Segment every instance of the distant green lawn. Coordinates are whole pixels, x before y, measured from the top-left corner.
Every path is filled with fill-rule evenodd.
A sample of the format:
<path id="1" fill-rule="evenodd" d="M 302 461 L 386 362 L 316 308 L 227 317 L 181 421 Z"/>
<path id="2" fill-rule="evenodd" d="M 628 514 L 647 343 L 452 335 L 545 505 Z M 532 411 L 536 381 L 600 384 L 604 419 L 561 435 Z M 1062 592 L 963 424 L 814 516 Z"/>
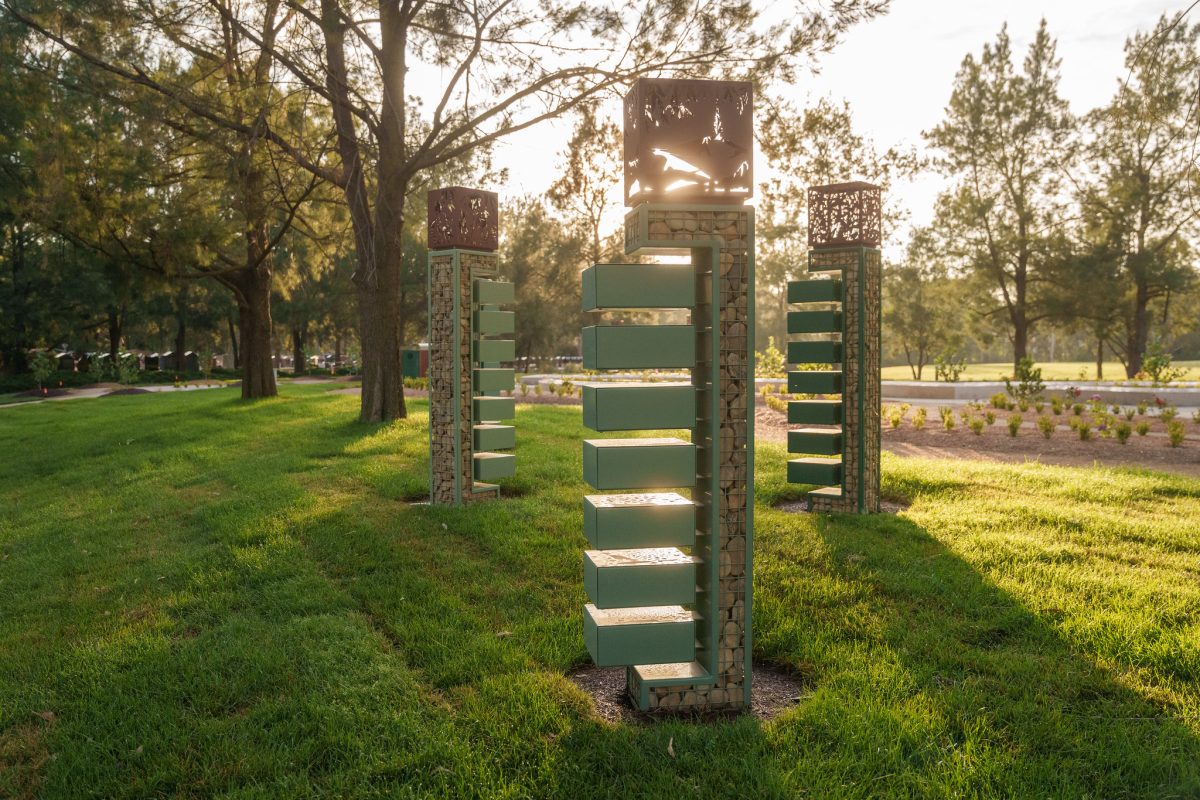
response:
<path id="1" fill-rule="evenodd" d="M 276 400 L 243 404 L 232 389 L 86 400 L 0 410 L 0 797 L 693 797 L 1198 797 L 1200 786 L 1200 482 L 1150 473 L 887 459 L 885 493 L 912 504 L 902 515 L 867 518 L 786 514 L 770 505 L 801 493 L 783 483 L 784 451 L 763 445 L 758 454 L 755 656 L 799 672 L 805 688 L 798 704 L 774 720 L 617 726 L 601 721 L 565 673 L 588 660 L 582 643 L 580 409 L 521 406 L 518 477 L 505 487 L 512 500 L 460 510 L 411 505 L 426 492 L 426 412 L 420 402 L 402 424 L 367 427 L 354 422 L 358 399 L 296 384 Z"/>
<path id="2" fill-rule="evenodd" d="M 1079 381 L 1078 380 L 1096 380 L 1096 370 L 1094 362 L 1054 362 L 1036 364 L 1042 371 L 1043 380 Z M 968 365 L 959 380 L 997 381 L 1013 374 L 1012 363 L 981 363 Z M 884 380 L 913 380 L 912 371 L 907 365 L 884 367 L 881 374 Z M 1200 381 L 1200 361 L 1178 361 L 1173 366 L 1186 368 L 1188 373 L 1180 380 L 1189 381 Z M 1117 361 L 1104 363 L 1104 380 L 1125 380 L 1124 367 Z M 922 375 L 922 380 L 935 380 L 935 371 L 932 364 L 926 367 Z M 1087 378 L 1080 378 L 1082 370 Z"/>

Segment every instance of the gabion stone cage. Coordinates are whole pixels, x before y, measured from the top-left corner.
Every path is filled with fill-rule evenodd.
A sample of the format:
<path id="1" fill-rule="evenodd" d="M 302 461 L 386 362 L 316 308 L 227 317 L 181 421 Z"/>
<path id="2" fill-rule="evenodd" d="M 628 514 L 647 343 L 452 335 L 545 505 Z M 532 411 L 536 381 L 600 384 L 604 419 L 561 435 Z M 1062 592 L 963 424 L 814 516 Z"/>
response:
<path id="1" fill-rule="evenodd" d="M 835 246 L 879 247 L 882 241 L 881 218 L 881 191 L 879 187 L 863 182 L 851 182 L 808 188 L 809 228 L 809 247 L 814 249 Z"/>
<path id="2" fill-rule="evenodd" d="M 428 248 L 432 251 L 456 248 L 492 252 L 498 248 L 498 197 L 495 192 L 461 187 L 449 187 L 428 192 Z"/>
<path id="3" fill-rule="evenodd" d="M 677 79 L 642 79 L 636 82 L 624 99 L 624 182 L 626 205 L 633 206 L 646 201 L 740 203 L 753 195 L 753 114 L 753 91 L 750 82 Z"/>

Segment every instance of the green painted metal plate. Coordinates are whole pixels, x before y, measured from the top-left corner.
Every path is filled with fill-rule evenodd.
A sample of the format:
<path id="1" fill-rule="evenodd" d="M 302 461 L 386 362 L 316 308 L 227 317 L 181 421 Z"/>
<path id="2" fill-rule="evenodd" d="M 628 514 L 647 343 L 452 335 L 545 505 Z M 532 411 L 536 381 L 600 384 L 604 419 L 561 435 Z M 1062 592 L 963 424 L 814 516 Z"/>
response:
<path id="1" fill-rule="evenodd" d="M 515 360 L 515 344 L 514 340 L 492 339 L 476 339 L 473 345 L 473 357 L 476 362 L 490 363 L 510 362 Z"/>
<path id="2" fill-rule="evenodd" d="M 592 549 L 600 550 L 657 547 L 691 547 L 695 544 L 696 504 L 676 492 L 661 493 L 618 494 L 584 496 L 584 533 Z"/>
<path id="3" fill-rule="evenodd" d="M 515 373 L 514 368 L 475 368 L 473 372 L 473 384 L 475 391 L 487 393 L 514 389 Z"/>
<path id="4" fill-rule="evenodd" d="M 493 305 L 500 305 L 511 304 L 515 302 L 515 289 L 514 284 L 510 282 L 481 279 L 476 279 L 473 283 L 473 301 L 478 304 Z"/>
<path id="5" fill-rule="evenodd" d="M 842 434 L 840 429 L 803 428 L 788 431 L 788 452 L 798 454 L 839 455 L 842 451 Z"/>
<path id="6" fill-rule="evenodd" d="M 803 458 L 787 461 L 787 480 L 791 483 L 818 485 L 835 485 L 841 482 L 841 459 Z"/>
<path id="7" fill-rule="evenodd" d="M 811 311 L 790 311 L 787 315 L 787 333 L 792 334 L 829 333 L 839 333 L 842 329 L 842 315 L 841 311 L 823 310 L 813 310 Z"/>
<path id="8" fill-rule="evenodd" d="M 842 342 L 822 340 L 820 341 L 807 341 L 789 342 L 787 349 L 787 359 L 789 364 L 801 364 L 810 363 L 829 364 L 840 363 L 842 359 Z"/>
<path id="9" fill-rule="evenodd" d="M 478 424 L 473 427 L 473 450 L 477 452 L 514 449 L 516 440 L 515 433 L 515 427 L 507 425 L 483 424 Z"/>
<path id="10" fill-rule="evenodd" d="M 629 609 L 599 609 L 590 603 L 584 606 L 584 641 L 594 663 L 600 667 L 682 662 L 693 660 L 695 655 L 695 621 L 693 613 L 679 606 L 664 606 Z"/>
<path id="11" fill-rule="evenodd" d="M 492 335 L 512 334 L 515 329 L 515 313 L 510 311 L 484 310 L 476 310 L 473 317 L 473 330 L 475 334 Z"/>
<path id="12" fill-rule="evenodd" d="M 826 424 L 831 425 L 842 424 L 842 402 L 826 400 L 803 400 L 788 402 L 788 424 Z"/>
<path id="13" fill-rule="evenodd" d="M 583 365 L 585 369 L 599 370 L 622 369 L 669 369 L 692 368 L 695 363 L 695 329 L 689 325 L 629 325 L 625 326 L 590 326 L 583 329 L 582 339 Z"/>
<path id="14" fill-rule="evenodd" d="M 515 415 L 515 398 L 507 397 L 477 397 L 472 399 L 473 407 L 473 418 L 475 422 L 487 422 L 513 419 Z"/>
<path id="15" fill-rule="evenodd" d="M 515 473 L 515 456 L 511 454 L 493 453 L 475 453 L 473 459 L 474 479 L 478 481 L 493 481 L 510 477 Z"/>
<path id="16" fill-rule="evenodd" d="M 689 308 L 695 305 L 695 274 L 691 264 L 597 264 L 584 270 L 582 274 L 582 310 L 586 312 L 616 309 L 670 308 Z"/>
<path id="17" fill-rule="evenodd" d="M 584 551 L 584 587 L 588 596 L 597 608 L 629 608 L 652 606 L 692 604 L 695 600 L 697 559 L 673 547 L 594 551 Z"/>
<path id="18" fill-rule="evenodd" d="M 586 440 L 583 444 L 583 468 L 585 482 L 600 490 L 665 488 L 672 487 L 691 487 L 696 481 L 696 445 L 674 438 L 646 438 L 636 439 Z"/>
<path id="19" fill-rule="evenodd" d="M 840 280 L 801 280 L 788 282 L 787 297 L 788 303 L 833 302 L 842 302 L 842 284 Z"/>
<path id="20" fill-rule="evenodd" d="M 810 371 L 788 371 L 788 391 L 792 393 L 815 394 L 841 394 L 843 384 L 843 376 L 841 370 L 814 370 Z"/>
<path id="21" fill-rule="evenodd" d="M 673 383 L 614 382 L 610 383 L 581 383 L 583 391 L 583 421 L 586 426 L 597 431 L 648 430 L 690 428 L 696 424 L 696 390 L 691 384 Z"/>

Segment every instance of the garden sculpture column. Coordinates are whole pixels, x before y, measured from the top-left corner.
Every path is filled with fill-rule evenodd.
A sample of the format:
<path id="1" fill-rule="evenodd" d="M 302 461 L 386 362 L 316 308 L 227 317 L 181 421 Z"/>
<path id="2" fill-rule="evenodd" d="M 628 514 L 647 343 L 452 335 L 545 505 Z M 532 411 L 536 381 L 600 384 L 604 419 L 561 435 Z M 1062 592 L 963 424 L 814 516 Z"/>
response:
<path id="1" fill-rule="evenodd" d="M 515 447 L 515 428 L 499 423 L 515 417 L 515 399 L 499 394 L 514 387 L 514 369 L 500 366 L 516 357 L 512 338 L 514 327 L 514 314 L 498 307 L 514 303 L 514 284 L 497 280 L 498 204 L 496 193 L 451 186 L 428 193 L 430 480 L 432 503 L 458 505 L 499 496 L 499 487 L 490 482 L 514 475 L 515 456 L 498 452 Z"/>
<path id="2" fill-rule="evenodd" d="M 584 609 L 584 640 L 596 665 L 627 665 L 627 687 L 638 708 L 695 711 L 748 708 L 751 689 L 751 581 L 753 466 L 753 208 L 744 205 L 753 185 L 751 153 L 753 140 L 751 84 L 740 82 L 642 78 L 627 94 L 624 104 L 625 198 L 631 209 L 625 220 L 626 254 L 685 256 L 686 263 L 597 264 L 583 273 L 583 311 L 630 310 L 645 312 L 674 309 L 680 324 L 601 324 L 582 330 L 584 368 L 592 370 L 691 370 L 687 382 L 597 382 L 583 385 L 584 424 L 597 431 L 688 429 L 691 437 L 594 439 L 583 442 L 584 479 L 598 491 L 625 491 L 584 498 L 585 532 L 590 548 L 584 555 L 584 581 L 590 601 Z"/>
<path id="3" fill-rule="evenodd" d="M 788 301 L 805 307 L 788 313 L 788 332 L 805 338 L 788 342 L 788 363 L 804 366 L 788 373 L 788 392 L 826 396 L 839 395 L 839 399 L 792 400 L 788 405 L 788 423 L 815 426 L 788 431 L 788 453 L 808 455 L 788 461 L 788 482 L 823 486 L 808 494 L 810 511 L 878 513 L 880 500 L 881 308 L 881 194 L 878 186 L 856 182 L 810 188 L 808 192 L 809 224 L 809 272 L 830 276 L 789 282 Z"/>

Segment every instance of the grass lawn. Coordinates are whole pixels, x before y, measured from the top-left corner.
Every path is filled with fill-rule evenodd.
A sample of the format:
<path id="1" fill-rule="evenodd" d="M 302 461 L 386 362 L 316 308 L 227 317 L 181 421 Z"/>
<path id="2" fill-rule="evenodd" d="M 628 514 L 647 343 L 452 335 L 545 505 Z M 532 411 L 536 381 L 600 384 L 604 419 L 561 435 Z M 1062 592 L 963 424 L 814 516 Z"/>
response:
<path id="1" fill-rule="evenodd" d="M 517 474 L 507 501 L 458 510 L 411 505 L 426 492 L 426 408 L 414 402 L 410 420 L 382 427 L 356 424 L 357 398 L 294 384 L 277 400 L 243 404 L 233 389 L 86 400 L 0 410 L 0 797 L 669 797 L 1200 797 L 1200 482 L 1142 472 L 889 459 L 883 464 L 886 495 L 912 504 L 898 517 L 789 516 L 770 505 L 800 492 L 783 482 L 783 449 L 762 445 L 758 454 L 755 656 L 798 672 L 806 686 L 797 705 L 773 720 L 612 725 L 592 715 L 588 698 L 563 675 L 588 660 L 582 643 L 580 411 L 577 407 L 521 407 Z"/>
<path id="2" fill-rule="evenodd" d="M 1095 380 L 1096 376 L 1095 362 L 1058 362 L 1038 363 L 1044 380 L 1068 381 Z M 1013 374 L 1012 363 L 982 363 L 968 365 L 959 380 L 998 381 Z M 882 368 L 883 380 L 913 380 L 911 368 L 904 364 Z M 1188 372 L 1180 379 L 1184 381 L 1200 381 L 1200 361 L 1176 361 L 1172 366 L 1185 368 Z M 1124 367 L 1117 361 L 1104 363 L 1104 376 L 1107 381 L 1125 380 Z M 921 379 L 932 381 L 935 377 L 935 369 L 931 363 L 925 369 Z M 1086 371 L 1086 378 L 1080 379 L 1081 371 Z"/>

